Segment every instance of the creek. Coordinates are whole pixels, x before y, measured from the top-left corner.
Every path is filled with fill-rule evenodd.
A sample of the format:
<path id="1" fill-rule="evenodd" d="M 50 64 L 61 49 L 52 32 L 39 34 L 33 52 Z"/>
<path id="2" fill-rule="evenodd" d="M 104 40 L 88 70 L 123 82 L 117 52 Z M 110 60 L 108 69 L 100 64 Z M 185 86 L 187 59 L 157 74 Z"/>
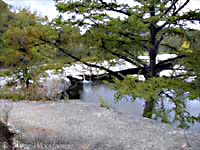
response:
<path id="1" fill-rule="evenodd" d="M 102 99 L 112 108 L 120 112 L 127 113 L 138 116 L 142 116 L 144 107 L 144 100 L 139 98 L 137 99 L 133 102 L 131 101 L 129 96 L 124 97 L 123 99 L 118 102 L 115 102 L 114 98 L 114 94 L 117 92 L 106 85 L 102 83 L 97 83 L 87 82 L 83 84 L 83 90 L 81 93 L 81 100 L 85 102 L 96 103 L 94 104 L 99 104 L 100 100 L 101 99 Z M 189 101 L 186 101 L 186 109 L 191 115 L 198 116 L 200 113 L 200 101 L 196 100 L 192 101 L 187 100 Z M 200 123 L 193 123 L 195 124 L 190 123 L 190 128 L 187 130 L 198 132 L 200 133 Z M 166 102 L 165 104 L 167 108 L 169 108 L 173 107 L 173 104 L 172 104 L 166 100 Z M 169 115 L 171 115 L 171 119 L 173 115 L 174 117 L 174 112 L 173 112 Z M 176 126 L 175 122 L 173 125 Z M 160 119 L 157 120 L 160 122 Z"/>

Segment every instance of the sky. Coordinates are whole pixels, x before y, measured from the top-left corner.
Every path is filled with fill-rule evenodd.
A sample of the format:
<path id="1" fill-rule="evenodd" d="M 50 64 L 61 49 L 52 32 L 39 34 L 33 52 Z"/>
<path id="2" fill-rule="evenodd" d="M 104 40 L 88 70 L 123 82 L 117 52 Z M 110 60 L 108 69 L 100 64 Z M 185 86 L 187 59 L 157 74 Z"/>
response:
<path id="1" fill-rule="evenodd" d="M 54 18 L 58 15 L 58 12 L 56 11 L 55 2 L 52 0 L 2 0 L 5 2 L 15 7 L 16 8 L 30 8 L 31 11 L 34 12 L 36 11 L 39 15 L 44 16 L 48 16 L 50 20 Z"/>
<path id="2" fill-rule="evenodd" d="M 54 18 L 58 15 L 58 13 L 55 6 L 55 2 L 52 0 L 2 0 L 9 4 L 14 6 L 16 8 L 21 8 L 25 7 L 26 8 L 30 8 L 30 10 L 34 12 L 36 11 L 37 13 L 38 14 L 42 16 L 48 16 L 48 17 L 50 20 Z M 191 1 L 185 9 L 190 9 L 192 10 L 200 8 L 200 0 L 191 0 Z M 198 25 L 190 25 L 191 28 L 200 29 L 200 26 L 198 22 Z M 124 0 L 122 1 L 130 4 L 130 1 L 133 1 L 131 0 Z M 123 0 L 118 0 L 121 1 Z M 184 1 L 186 0 L 181 0 Z"/>

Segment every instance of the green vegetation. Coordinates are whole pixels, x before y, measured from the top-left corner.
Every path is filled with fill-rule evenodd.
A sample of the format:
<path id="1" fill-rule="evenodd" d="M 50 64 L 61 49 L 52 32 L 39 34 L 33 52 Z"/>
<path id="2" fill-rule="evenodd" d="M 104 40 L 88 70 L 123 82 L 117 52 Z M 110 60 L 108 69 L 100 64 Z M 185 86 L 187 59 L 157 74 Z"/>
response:
<path id="1" fill-rule="evenodd" d="M 83 36 L 85 46 L 93 52 L 97 58 L 101 60 L 117 58 L 115 59 L 122 59 L 136 66 L 138 68 L 132 68 L 127 70 L 116 72 L 103 67 L 95 66 L 95 67 L 103 69 L 113 76 L 115 82 L 111 86 L 117 90 L 116 98 L 120 99 L 123 95 L 130 95 L 134 101 L 137 96 L 146 99 L 144 112 L 143 116 L 151 118 L 155 115 L 162 117 L 164 122 L 169 122 L 166 116 L 170 111 L 174 111 L 177 112 L 177 116 L 175 116 L 173 122 L 178 120 L 181 127 L 187 127 L 186 122 L 193 122 L 193 120 L 199 121 L 199 117 L 193 117 L 185 111 L 185 103 L 184 99 L 190 98 L 191 100 L 199 98 L 199 88 L 194 88 L 194 85 L 198 86 L 199 71 L 196 68 L 197 60 L 193 61 L 194 54 L 199 55 L 197 51 L 198 46 L 191 46 L 199 40 L 194 38 L 193 38 L 197 33 L 199 36 L 199 31 L 190 29 L 182 22 L 188 22 L 199 21 L 200 17 L 200 10 L 180 12 L 190 3 L 190 0 L 183 0 L 185 1 L 175 0 L 170 1 L 162 0 L 151 0 L 147 1 L 141 0 L 135 0 L 135 5 L 130 6 L 124 2 L 118 3 L 118 1 L 105 1 L 101 0 L 93 1 L 87 0 L 89 1 L 82 0 L 84 1 L 64 2 L 58 2 L 57 5 L 58 10 L 63 13 L 75 13 L 83 16 L 83 19 L 76 19 L 63 22 L 64 24 L 69 23 L 75 24 L 79 26 L 91 26 L 90 28 Z M 162 108 L 162 110 L 155 110 L 156 104 L 163 101 L 163 97 L 170 101 L 176 106 L 172 110 L 164 110 L 167 108 Z M 157 55 L 164 52 L 170 54 L 177 54 L 175 58 L 158 62 L 156 61 Z M 160 72 L 165 70 L 172 70 L 173 75 L 170 77 L 159 77 Z M 143 55 L 148 53 L 150 59 L 148 63 L 138 59 L 138 55 Z M 143 75 L 146 79 L 145 81 L 141 81 L 129 76 L 134 74 Z M 184 80 L 191 76 L 191 75 L 196 77 L 193 81 L 189 83 Z M 190 45 L 188 48 L 184 48 L 184 42 L 186 42 Z M 182 72 L 178 75 L 176 74 L 175 67 Z M 124 17 L 115 17 L 117 13 Z M 115 13 L 115 16 L 111 15 L 111 12 Z M 89 19 L 91 23 L 87 23 Z M 184 96 L 187 92 L 188 96 Z"/>
<path id="2" fill-rule="evenodd" d="M 110 107 L 108 103 L 101 97 L 99 99 L 99 107 L 103 107 L 107 109 L 111 108 Z"/>

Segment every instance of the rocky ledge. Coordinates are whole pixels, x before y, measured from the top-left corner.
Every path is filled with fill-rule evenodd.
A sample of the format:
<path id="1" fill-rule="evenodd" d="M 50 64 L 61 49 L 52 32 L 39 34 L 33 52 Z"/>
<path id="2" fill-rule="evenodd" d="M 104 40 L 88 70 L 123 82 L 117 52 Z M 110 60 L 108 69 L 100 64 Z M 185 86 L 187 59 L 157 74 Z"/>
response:
<path id="1" fill-rule="evenodd" d="M 185 131 L 181 129 L 176 129 L 169 125 L 163 124 L 152 120 L 134 116 L 130 114 L 123 114 L 111 109 L 101 108 L 95 105 L 79 101 L 59 102 L 27 102 L 29 101 L 12 102 L 1 100 L 0 103 L 0 109 L 1 115 L 5 113 L 5 106 L 10 111 L 7 119 L 8 123 L 17 134 L 13 140 L 16 147 L 21 148 L 34 150 L 38 149 L 47 150 L 200 150 L 200 134 Z"/>

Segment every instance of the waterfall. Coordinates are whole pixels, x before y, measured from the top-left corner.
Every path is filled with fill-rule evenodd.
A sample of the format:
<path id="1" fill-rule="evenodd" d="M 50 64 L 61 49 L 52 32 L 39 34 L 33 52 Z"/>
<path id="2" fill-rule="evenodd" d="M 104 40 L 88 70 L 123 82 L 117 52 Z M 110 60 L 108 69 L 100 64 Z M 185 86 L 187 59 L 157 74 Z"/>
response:
<path id="1" fill-rule="evenodd" d="M 90 92 L 92 89 L 92 82 L 90 78 L 90 80 L 86 80 L 85 78 L 85 74 L 83 74 L 83 82 L 82 80 L 83 86 L 83 91 L 86 92 Z"/>

